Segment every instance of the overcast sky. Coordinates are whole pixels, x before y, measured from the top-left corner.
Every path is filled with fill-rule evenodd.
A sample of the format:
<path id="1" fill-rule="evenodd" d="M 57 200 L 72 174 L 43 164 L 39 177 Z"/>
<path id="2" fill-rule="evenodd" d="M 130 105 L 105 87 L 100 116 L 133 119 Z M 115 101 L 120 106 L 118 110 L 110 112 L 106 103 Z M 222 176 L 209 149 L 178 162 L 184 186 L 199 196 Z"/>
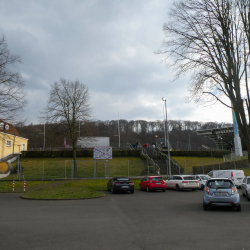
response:
<path id="1" fill-rule="evenodd" d="M 100 120 L 110 120 L 119 118 L 129 120 L 163 120 L 163 104 L 162 97 L 167 98 L 168 120 L 185 120 L 210 122 L 232 122 L 231 111 L 219 104 L 215 106 L 205 108 L 185 101 L 189 79 L 183 77 L 173 82 L 173 71 L 160 62 L 163 56 L 154 54 L 160 47 L 164 39 L 162 28 L 164 23 L 168 21 L 169 9 L 173 2 L 172 0 L 64 0 L 1 0 L 0 5 L 0 36 L 4 35 L 12 53 L 18 55 L 22 58 L 22 64 L 15 65 L 15 69 L 21 73 L 25 81 L 28 103 L 24 114 L 29 123 L 37 124 L 39 113 L 46 105 L 51 88 L 50 84 L 62 78 L 74 81 L 78 79 L 89 87 L 90 103 L 93 109 L 93 118 Z"/>

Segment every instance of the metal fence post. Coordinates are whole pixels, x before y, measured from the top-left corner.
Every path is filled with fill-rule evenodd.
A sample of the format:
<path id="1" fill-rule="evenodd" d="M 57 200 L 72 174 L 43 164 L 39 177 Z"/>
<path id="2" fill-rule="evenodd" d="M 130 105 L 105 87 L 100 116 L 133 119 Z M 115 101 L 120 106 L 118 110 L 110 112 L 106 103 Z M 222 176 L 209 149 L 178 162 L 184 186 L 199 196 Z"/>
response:
<path id="1" fill-rule="evenodd" d="M 66 179 L 66 159 L 65 161 L 65 181 Z"/>
<path id="2" fill-rule="evenodd" d="M 73 179 L 73 171 L 74 165 L 74 161 L 72 161 L 72 165 L 71 174 L 71 179 Z"/>
<path id="3" fill-rule="evenodd" d="M 43 162 L 43 166 L 42 177 L 42 182 L 44 179 L 44 160 Z"/>
<path id="4" fill-rule="evenodd" d="M 203 161 L 202 159 L 202 165 L 203 173 L 204 175 L 204 170 Z"/>
<path id="5" fill-rule="evenodd" d="M 187 173 L 186 170 L 186 158 L 185 161 L 185 175 Z"/>
<path id="6" fill-rule="evenodd" d="M 129 176 L 129 159 L 128 161 L 128 178 Z"/>

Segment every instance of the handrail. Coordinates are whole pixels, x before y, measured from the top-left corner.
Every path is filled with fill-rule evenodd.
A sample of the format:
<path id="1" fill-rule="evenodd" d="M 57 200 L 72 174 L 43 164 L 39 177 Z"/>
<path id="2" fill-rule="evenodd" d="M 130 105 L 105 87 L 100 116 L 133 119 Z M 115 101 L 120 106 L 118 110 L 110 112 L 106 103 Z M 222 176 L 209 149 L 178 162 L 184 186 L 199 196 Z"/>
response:
<path id="1" fill-rule="evenodd" d="M 148 156 L 147 152 L 139 142 L 139 148 L 140 148 L 142 153 L 148 157 L 151 162 L 153 162 L 153 163 L 157 168 L 160 172 L 160 168 L 158 164 L 154 162 L 154 160 L 150 157 Z"/>
<path id="2" fill-rule="evenodd" d="M 179 169 L 179 174 L 181 174 L 181 167 L 175 162 L 171 159 L 171 158 L 170 156 L 170 161 L 172 164 L 173 167 L 174 165 L 177 169 L 178 171 Z M 168 161 L 168 156 L 164 153 L 161 152 L 160 148 L 157 148 L 159 153 L 160 153 L 160 157 L 166 158 Z"/>

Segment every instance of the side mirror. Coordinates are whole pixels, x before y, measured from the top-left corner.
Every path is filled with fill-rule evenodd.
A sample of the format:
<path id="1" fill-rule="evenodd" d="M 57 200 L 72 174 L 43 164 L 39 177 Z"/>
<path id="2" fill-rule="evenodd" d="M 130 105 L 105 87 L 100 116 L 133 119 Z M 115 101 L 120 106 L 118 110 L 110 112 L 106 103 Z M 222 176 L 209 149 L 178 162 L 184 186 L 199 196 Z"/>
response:
<path id="1" fill-rule="evenodd" d="M 199 179 L 198 177 L 198 181 L 201 181 L 200 177 Z"/>

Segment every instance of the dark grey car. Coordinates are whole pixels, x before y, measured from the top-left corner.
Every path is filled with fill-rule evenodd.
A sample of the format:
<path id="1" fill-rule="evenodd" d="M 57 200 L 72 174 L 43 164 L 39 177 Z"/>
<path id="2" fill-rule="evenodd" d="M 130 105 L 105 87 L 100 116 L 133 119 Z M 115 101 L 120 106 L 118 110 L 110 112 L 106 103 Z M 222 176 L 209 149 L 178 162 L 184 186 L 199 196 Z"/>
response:
<path id="1" fill-rule="evenodd" d="M 134 193 L 134 182 L 129 179 L 130 178 L 122 177 L 113 177 L 107 184 L 107 190 L 112 192 L 111 193 L 113 194 L 117 192 L 123 192 L 130 191 L 130 193 Z"/>
<path id="2" fill-rule="evenodd" d="M 235 185 L 230 179 L 226 178 L 212 178 L 207 181 L 207 182 L 203 192 L 203 206 L 204 210 L 206 210 L 210 207 L 217 206 L 228 206 L 236 208 L 237 211 L 241 211 L 241 206 L 240 197 L 237 189 Z"/>
<path id="3" fill-rule="evenodd" d="M 246 176 L 243 180 L 241 187 L 242 191 L 242 195 L 247 197 L 248 201 L 250 201 L 250 176 Z"/>

